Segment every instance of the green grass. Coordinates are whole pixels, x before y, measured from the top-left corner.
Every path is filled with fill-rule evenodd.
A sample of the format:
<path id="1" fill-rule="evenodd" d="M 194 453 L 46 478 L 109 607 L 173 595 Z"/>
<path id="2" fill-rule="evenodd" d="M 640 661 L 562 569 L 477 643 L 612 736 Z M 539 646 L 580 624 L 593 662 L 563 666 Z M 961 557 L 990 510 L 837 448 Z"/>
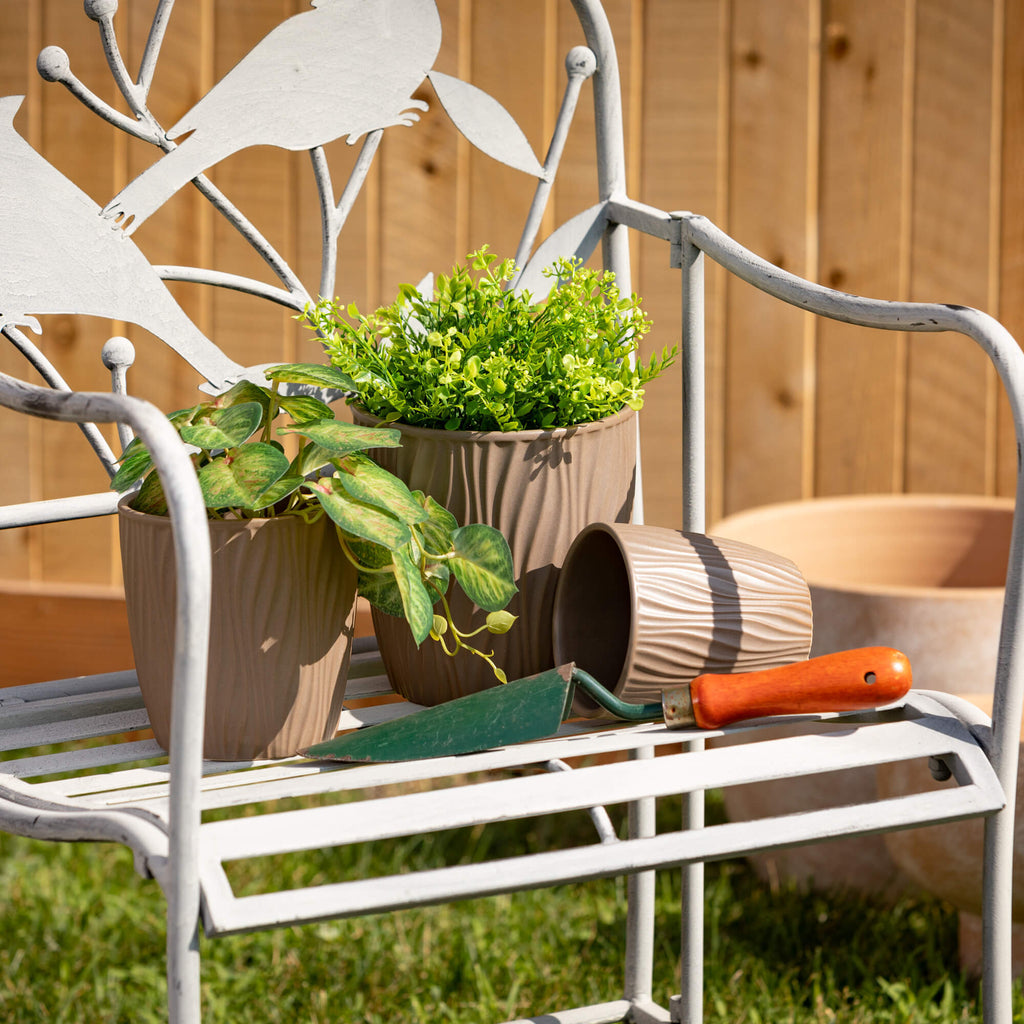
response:
<path id="1" fill-rule="evenodd" d="M 295 1024 L 345 1021 L 379 1024 L 492 1021 L 621 997 L 625 882 L 611 880 L 408 912 L 203 941 L 204 1021 Z M 886 904 L 855 895 L 823 896 L 761 885 L 741 861 L 707 866 L 707 1023 L 779 1021 L 863 1024 L 979 1021 L 977 987 L 956 971 L 956 914 L 938 901 L 913 896 Z M 0 836 L 0 1021 L 14 1022 L 145 1022 L 161 1020 L 164 1002 L 163 901 L 155 884 L 135 877 L 128 852 L 116 846 L 47 844 Z M 483 856 L 485 848 L 534 847 L 562 828 L 547 818 L 528 823 L 470 830 L 393 845 L 387 850 L 266 862 L 261 869 L 296 886 L 365 869 L 367 855 L 414 869 Z M 678 987 L 678 880 L 674 871 L 657 876 L 658 942 L 654 997 L 665 1005 Z M 250 869 L 232 879 L 241 888 L 259 888 L 260 880 Z M 1024 1020 L 1024 1001 L 1017 986 L 1017 1016 Z"/>

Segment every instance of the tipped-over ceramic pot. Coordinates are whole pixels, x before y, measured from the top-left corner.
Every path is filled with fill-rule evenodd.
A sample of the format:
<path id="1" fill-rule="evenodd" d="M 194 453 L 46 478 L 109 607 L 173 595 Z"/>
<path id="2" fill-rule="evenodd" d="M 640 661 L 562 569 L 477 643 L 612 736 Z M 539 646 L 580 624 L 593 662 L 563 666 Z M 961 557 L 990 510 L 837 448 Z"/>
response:
<path id="1" fill-rule="evenodd" d="M 657 700 L 665 686 L 689 681 L 703 672 L 744 672 L 774 667 L 806 658 L 811 644 L 812 618 L 809 590 L 798 568 L 790 560 L 745 543 L 646 525 L 599 523 L 583 529 L 567 553 L 555 593 L 553 619 L 554 652 L 556 663 L 575 662 L 624 700 L 638 702 Z M 604 714 L 592 699 L 579 692 L 573 710 L 588 717 Z"/>

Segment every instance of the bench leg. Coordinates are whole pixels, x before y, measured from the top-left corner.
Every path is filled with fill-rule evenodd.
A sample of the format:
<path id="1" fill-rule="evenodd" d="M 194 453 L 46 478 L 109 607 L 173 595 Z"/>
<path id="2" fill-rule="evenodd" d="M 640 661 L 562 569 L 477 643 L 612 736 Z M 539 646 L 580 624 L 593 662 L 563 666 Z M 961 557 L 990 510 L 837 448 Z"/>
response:
<path id="1" fill-rule="evenodd" d="M 651 870 L 628 875 L 627 884 L 627 925 L 624 994 L 633 1003 L 650 999 L 653 979 L 653 944 L 656 873 Z M 629 838 L 640 838 L 656 835 L 655 799 L 649 798 L 629 804 Z M 654 756 L 654 748 L 646 747 L 631 751 L 631 759 L 648 759 Z"/>
<path id="2" fill-rule="evenodd" d="M 198 915 L 190 920 L 175 912 L 174 899 L 172 895 L 168 901 L 167 952 L 168 1013 L 170 1024 L 201 1024 L 199 927 Z"/>

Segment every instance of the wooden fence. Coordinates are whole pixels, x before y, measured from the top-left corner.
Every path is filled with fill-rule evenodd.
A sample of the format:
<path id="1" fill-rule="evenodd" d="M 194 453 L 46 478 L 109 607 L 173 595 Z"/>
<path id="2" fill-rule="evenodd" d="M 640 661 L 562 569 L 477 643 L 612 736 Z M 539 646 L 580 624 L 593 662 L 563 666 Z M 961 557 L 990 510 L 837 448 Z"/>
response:
<path id="1" fill-rule="evenodd" d="M 784 268 L 859 294 L 975 305 L 997 315 L 1021 338 L 1024 330 L 1024 0 L 604 0 L 618 38 L 625 101 L 630 192 L 657 207 L 704 212 L 750 248 Z M 1016 459 L 1006 409 L 985 359 L 960 337 L 872 333 L 810 319 L 712 271 L 709 275 L 709 521 L 748 506 L 815 495 L 880 491 L 1011 493 Z M 443 268 L 482 243 L 509 254 L 531 192 L 530 180 L 471 151 L 456 135 L 424 84 L 432 109 L 414 129 L 388 132 L 366 190 L 341 241 L 339 291 L 365 308 L 390 298 L 397 284 Z M 40 81 L 34 57 L 48 43 L 64 47 L 79 78 L 107 100 L 115 101 L 95 27 L 82 13 L 81 0 L 0 0 L 0 95 L 27 95 L 15 126 L 36 148 L 101 204 L 154 159 L 154 151 L 99 122 L 60 86 Z M 568 0 L 437 0 L 446 32 L 438 67 L 474 82 L 501 100 L 543 153 L 561 94 L 560 56 L 582 39 Z M 269 29 L 308 0 L 177 0 L 151 101 L 163 124 L 172 123 Z M 320 228 L 307 157 L 259 148 L 223 161 L 211 176 L 310 283 L 318 277 Z M 0 534 L 2 593 L 116 592 L 119 578 L 115 523 L 101 520 Z M 98 489 L 105 482 L 72 428 L 0 416 L 1 502 Z M 320 357 L 310 337 L 284 310 L 234 293 L 175 285 L 180 301 L 204 331 L 243 363 Z M 195 193 L 183 192 L 134 236 L 152 262 L 214 266 L 266 277 L 251 252 Z M 648 522 L 679 524 L 678 370 L 651 389 L 643 429 Z M 104 388 L 99 347 L 124 325 L 54 316 L 46 320 L 45 347 L 76 389 Z M 655 325 L 650 345 L 672 342 L 679 323 L 678 281 L 664 244 L 642 241 L 634 247 L 634 288 L 645 298 Z M 132 387 L 168 410 L 192 403 L 193 375 L 147 334 L 127 332 L 145 352 Z M 595 186 L 587 160 L 589 108 L 585 98 L 566 153 L 548 226 L 592 204 Z M 132 67 L 140 57 L 156 0 L 123 0 L 116 21 Z M 343 168 L 353 151 L 343 141 L 330 147 L 330 159 Z M 15 354 L 0 350 L 0 369 L 25 374 Z"/>

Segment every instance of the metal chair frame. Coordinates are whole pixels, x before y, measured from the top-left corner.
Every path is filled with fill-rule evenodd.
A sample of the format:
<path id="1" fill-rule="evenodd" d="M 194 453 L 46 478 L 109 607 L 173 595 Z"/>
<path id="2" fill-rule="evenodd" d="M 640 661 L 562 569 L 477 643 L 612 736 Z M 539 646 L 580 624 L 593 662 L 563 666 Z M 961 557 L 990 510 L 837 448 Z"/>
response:
<path id="1" fill-rule="evenodd" d="M 23 413 L 84 424 L 118 423 L 145 439 L 162 475 L 174 526 L 179 580 L 172 736 L 169 757 L 151 740 L 125 740 L 123 733 L 148 724 L 132 671 L 9 688 L 0 696 L 0 826 L 11 833 L 51 840 L 111 840 L 132 848 L 139 873 L 157 879 L 167 898 L 167 972 L 170 1021 L 193 1024 L 200 1019 L 200 938 L 382 911 L 615 875 L 629 876 L 628 938 L 621 999 L 531 1019 L 569 1022 L 702 1020 L 702 864 L 708 860 L 824 839 L 985 816 L 983 1010 L 988 1024 L 1010 1024 L 1011 868 L 1016 767 L 1024 676 L 1021 660 L 1022 483 L 1018 487 L 992 720 L 957 698 L 916 689 L 900 706 L 868 714 L 803 716 L 821 726 L 810 735 L 760 740 L 763 722 L 734 727 L 752 742 L 708 750 L 704 741 L 720 732 L 668 732 L 661 724 L 604 728 L 568 723 L 555 738 L 463 757 L 345 768 L 296 759 L 258 764 L 203 762 L 201 745 L 211 576 L 205 512 L 189 459 L 161 411 L 124 393 L 125 347 L 117 342 L 105 351 L 114 382 L 112 394 L 74 393 L 16 325 L 6 322 L 2 331 L 44 375 L 48 388 L 0 375 L 0 404 Z M 755 256 L 699 215 L 654 209 L 627 197 L 616 52 L 600 0 L 572 0 L 594 61 L 575 51 L 563 111 L 539 183 L 521 253 L 529 253 L 574 102 L 590 71 L 595 103 L 599 194 L 597 205 L 564 225 L 538 247 L 526 272 L 562 252 L 587 256 L 600 240 L 605 262 L 629 290 L 628 232 L 635 231 L 667 241 L 671 265 L 681 271 L 684 441 L 683 527 L 704 531 L 703 269 L 706 258 L 779 300 L 825 317 L 891 331 L 956 331 L 975 340 L 994 363 L 1009 397 L 1019 450 L 1024 442 L 1024 355 L 1001 324 L 976 310 L 940 305 L 878 301 L 847 295 L 788 274 Z M 305 889 L 235 896 L 223 868 L 226 861 L 349 843 L 582 809 L 591 811 L 596 841 L 577 847 L 384 878 L 364 878 Z M 952 789 L 757 821 L 704 826 L 703 793 L 711 788 L 913 759 L 942 761 L 959 784 Z M 684 872 L 682 989 L 667 1008 L 652 1001 L 654 871 L 677 866 Z M 351 182 L 335 207 L 322 149 L 311 151 L 323 199 L 325 251 L 322 291 L 333 278 L 333 243 L 380 137 L 371 132 Z M 111 513 L 116 498 L 101 494 L 0 508 L 0 528 Z M 162 0 L 137 84 L 120 62 L 109 14 L 96 16 L 115 76 L 141 112 L 172 0 Z M 268 248 L 267 261 L 279 268 L 283 287 L 271 289 L 217 272 L 160 267 L 161 276 L 237 288 L 301 309 L 308 295 Z M 390 692 L 373 648 L 356 653 L 348 693 L 356 697 Z M 682 794 L 686 813 L 677 830 L 655 833 L 655 800 Z M 414 705 L 388 704 L 345 712 L 342 728 L 409 713 Z M 362 793 L 364 797 L 326 806 L 275 811 L 272 801 L 295 797 Z M 196 183 L 258 248 L 266 243 L 204 178 Z M 203 811 L 255 805 L 266 813 L 203 823 Z M 602 805 L 628 805 L 628 836 L 616 836 Z M 105 745 L 41 754 L 33 747 L 106 736 Z M 43 62 L 44 74 L 76 91 L 71 71 Z M 381 796 L 376 787 L 428 781 L 444 784 Z M 109 468 L 116 458 L 96 430 L 87 426 L 91 442 Z M 567 759 L 612 754 L 619 759 L 568 770 Z M 109 121 L 115 114 L 93 97 L 82 97 Z M 155 129 L 117 115 L 136 134 Z"/>

